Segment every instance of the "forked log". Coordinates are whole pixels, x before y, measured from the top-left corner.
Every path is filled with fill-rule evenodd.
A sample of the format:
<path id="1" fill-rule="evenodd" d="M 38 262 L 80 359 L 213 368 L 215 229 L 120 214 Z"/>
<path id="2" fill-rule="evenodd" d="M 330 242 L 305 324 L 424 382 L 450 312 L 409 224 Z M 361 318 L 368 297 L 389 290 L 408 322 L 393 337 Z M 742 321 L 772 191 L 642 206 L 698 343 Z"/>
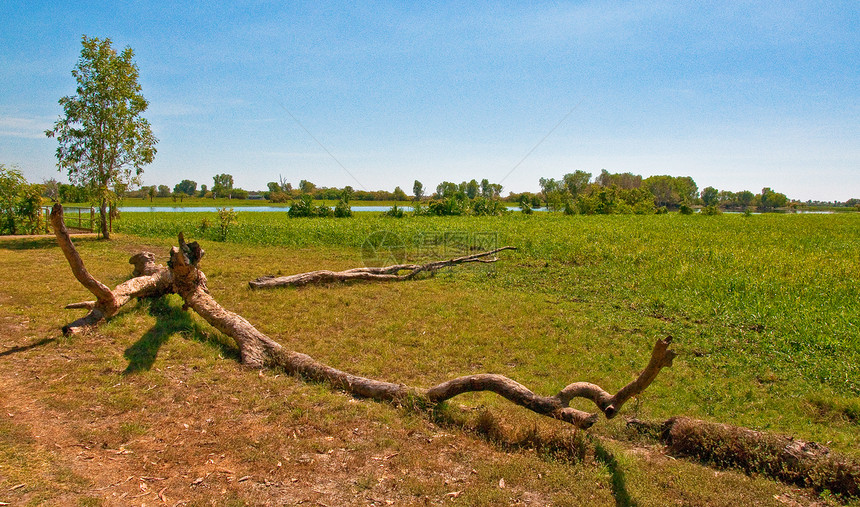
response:
<path id="1" fill-rule="evenodd" d="M 242 363 L 256 368 L 265 367 L 280 368 L 290 373 L 315 380 L 327 382 L 350 393 L 377 400 L 402 400 L 413 396 L 435 405 L 465 392 L 492 391 L 529 410 L 570 423 L 579 428 L 588 428 L 597 421 L 600 413 L 589 413 L 567 406 L 572 399 L 578 397 L 592 400 L 607 418 L 613 418 L 625 402 L 646 389 L 662 368 L 670 366 L 676 353 L 668 348 L 672 337 L 656 341 L 649 364 L 636 379 L 613 396 L 597 385 L 584 382 L 571 383 L 554 396 L 540 396 L 513 380 L 501 375 L 491 374 L 465 376 L 425 389 L 371 379 L 350 374 L 318 362 L 308 355 L 284 349 L 281 345 L 259 331 L 244 318 L 221 307 L 208 291 L 203 275 L 197 266 L 205 253 L 196 241 L 187 245 L 180 233 L 178 246 L 171 250 L 169 266 L 173 273 L 174 291 L 184 299 L 186 307 L 190 307 L 215 328 L 234 339 L 239 349 Z"/>
<path id="2" fill-rule="evenodd" d="M 51 213 L 51 221 L 57 241 L 69 264 L 76 279 L 96 297 L 96 301 L 87 301 L 66 305 L 67 309 L 83 308 L 89 310 L 88 314 L 64 326 L 62 330 L 65 335 L 77 334 L 116 314 L 121 307 L 133 298 L 161 296 L 172 291 L 172 273 L 165 267 L 155 263 L 153 254 L 146 252 L 137 254 L 130 259 L 129 263 L 135 266 L 133 278 L 119 285 L 112 290 L 94 278 L 86 269 L 80 256 L 71 240 L 63 219 L 63 207 L 58 203 L 53 206 Z"/>
<path id="3" fill-rule="evenodd" d="M 517 250 L 512 246 L 505 246 L 493 250 L 447 260 L 435 261 L 421 265 L 417 264 L 401 264 L 382 267 L 361 267 L 340 271 L 320 270 L 280 277 L 271 276 L 263 276 L 249 282 L 250 289 L 264 289 L 278 287 L 294 287 L 335 282 L 366 281 L 404 281 L 412 279 L 421 273 L 428 272 L 432 273 L 444 268 L 466 263 L 489 263 L 496 262 L 498 258 L 485 258 L 505 250 Z M 404 271 L 408 273 L 399 274 Z"/>

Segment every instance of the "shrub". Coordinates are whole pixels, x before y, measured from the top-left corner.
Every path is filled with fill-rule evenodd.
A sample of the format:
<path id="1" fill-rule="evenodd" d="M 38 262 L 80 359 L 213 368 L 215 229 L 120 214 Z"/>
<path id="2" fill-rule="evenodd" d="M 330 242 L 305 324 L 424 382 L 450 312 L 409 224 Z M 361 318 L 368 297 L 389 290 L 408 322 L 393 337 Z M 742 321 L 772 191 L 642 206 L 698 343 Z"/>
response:
<path id="1" fill-rule="evenodd" d="M 290 218 L 303 217 L 310 217 L 313 213 L 313 207 L 312 203 L 313 199 L 310 195 L 304 194 L 297 199 L 293 200 L 287 214 Z"/>
<path id="2" fill-rule="evenodd" d="M 395 204 L 393 207 L 382 214 L 383 216 L 397 218 L 401 218 L 404 216 L 404 212 L 402 208 L 400 208 Z"/>
<path id="3" fill-rule="evenodd" d="M 435 199 L 430 201 L 428 205 L 428 214 L 438 216 L 456 216 L 465 214 L 466 210 L 466 202 L 453 196 L 443 199 Z"/>
<path id="4" fill-rule="evenodd" d="M 220 240 L 225 242 L 230 228 L 233 224 L 237 223 L 237 214 L 231 207 L 230 209 L 226 208 L 219 208 L 218 211 Z"/>
<path id="5" fill-rule="evenodd" d="M 477 197 L 472 203 L 472 214 L 479 216 L 497 216 L 502 215 L 507 211 L 504 205 L 498 199 L 490 199 L 482 197 Z"/>
<path id="6" fill-rule="evenodd" d="M 524 214 L 530 214 L 533 212 L 531 202 L 528 195 L 522 194 L 519 200 L 519 206 Z"/>
<path id="7" fill-rule="evenodd" d="M 323 204 L 315 208 L 311 216 L 316 216 L 324 218 L 329 217 L 334 217 L 334 211 L 329 207 Z"/>
<path id="8" fill-rule="evenodd" d="M 573 205 L 570 200 L 569 200 L 565 202 L 564 209 L 563 211 L 565 215 L 572 215 L 577 214 L 577 210 Z"/>
<path id="9" fill-rule="evenodd" d="M 340 218 L 346 218 L 352 216 L 352 211 L 350 206 L 347 201 L 342 198 L 337 204 L 333 212 L 335 217 Z"/>
<path id="10" fill-rule="evenodd" d="M 689 215 L 693 214 L 693 210 L 689 205 L 685 204 L 681 204 L 679 208 L 679 210 L 680 214 L 685 215 Z"/>
<path id="11" fill-rule="evenodd" d="M 701 210 L 701 214 L 710 216 L 713 215 L 718 215 L 722 213 L 722 211 L 715 205 L 710 205 L 703 207 Z"/>

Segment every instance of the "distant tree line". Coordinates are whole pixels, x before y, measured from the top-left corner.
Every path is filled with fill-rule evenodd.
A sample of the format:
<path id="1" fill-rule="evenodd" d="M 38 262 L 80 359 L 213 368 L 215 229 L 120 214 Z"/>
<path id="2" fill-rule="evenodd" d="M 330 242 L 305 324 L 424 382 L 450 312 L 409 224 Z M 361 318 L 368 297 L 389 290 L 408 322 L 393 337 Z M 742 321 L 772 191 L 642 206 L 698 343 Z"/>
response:
<path id="1" fill-rule="evenodd" d="M 127 184 L 116 182 L 111 190 L 118 203 L 127 198 L 138 198 L 151 201 L 157 197 L 181 201 L 187 198 L 266 199 L 274 203 L 290 203 L 295 210 L 291 216 L 351 216 L 350 201 L 376 201 L 411 202 L 415 215 L 498 215 L 506 212 L 508 203 L 516 203 L 525 214 L 539 208 L 571 214 L 650 214 L 676 210 L 686 213 L 698 206 L 704 214 L 715 214 L 724 211 L 762 211 L 817 209 L 852 209 L 860 211 L 860 198 L 844 201 L 791 201 L 783 194 L 765 186 L 760 192 L 720 190 L 710 186 L 700 189 L 691 177 L 660 175 L 645 178 L 631 173 L 610 173 L 604 169 L 594 179 L 589 172 L 578 170 L 558 178 L 539 178 L 540 191 L 502 194 L 503 186 L 485 179 L 455 182 L 443 181 L 431 192 L 418 180 L 414 180 L 411 196 L 398 186 L 393 191 L 379 190 L 375 191 L 355 190 L 350 185 L 342 188 L 318 186 L 307 180 L 300 180 L 296 188 L 282 178 L 268 184 L 266 191 L 256 192 L 234 187 L 233 175 L 223 174 L 214 175 L 212 187 L 185 178 L 171 188 L 166 185 L 149 185 L 130 191 Z M 0 164 L 0 234 L 35 231 L 42 200 L 67 203 L 98 203 L 98 189 L 92 184 L 64 184 L 52 178 L 37 185 L 28 183 L 17 168 Z M 336 201 L 335 208 L 312 205 L 315 200 Z M 402 216 L 402 209 L 395 207 L 391 215 Z"/>
<path id="2" fill-rule="evenodd" d="M 529 193 L 511 194 L 505 199 L 511 202 L 518 202 L 524 211 L 529 207 L 545 206 L 549 211 L 562 211 L 568 214 L 650 214 L 678 210 L 684 213 L 692 211 L 694 206 L 702 206 L 705 213 L 714 214 L 726 210 L 743 211 L 753 209 L 766 212 L 788 207 L 790 203 L 786 195 L 765 187 L 758 195 L 746 190 L 735 192 L 708 187 L 699 191 L 696 182 L 689 176 L 654 175 L 646 178 L 630 173 L 610 173 L 604 169 L 593 180 L 591 173 L 579 170 L 566 174 L 561 179 L 543 178 L 539 180 L 541 191 L 536 194 Z"/>

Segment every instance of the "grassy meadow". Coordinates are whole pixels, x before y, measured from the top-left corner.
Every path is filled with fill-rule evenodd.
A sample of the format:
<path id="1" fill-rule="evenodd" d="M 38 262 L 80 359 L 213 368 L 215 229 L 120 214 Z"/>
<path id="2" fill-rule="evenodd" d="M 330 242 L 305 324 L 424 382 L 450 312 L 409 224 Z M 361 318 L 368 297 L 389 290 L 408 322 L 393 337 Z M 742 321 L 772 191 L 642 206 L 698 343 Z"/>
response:
<path id="1" fill-rule="evenodd" d="M 425 387 L 462 374 L 500 372 L 545 395 L 575 381 L 591 381 L 614 393 L 644 367 L 655 339 L 673 335 L 679 356 L 640 397 L 626 404 L 621 415 L 656 420 L 681 415 L 794 435 L 860 457 L 860 215 L 569 216 L 541 213 L 495 217 L 382 217 L 377 213 L 358 213 L 350 219 L 288 219 L 285 213 L 239 212 L 222 242 L 215 213 L 125 213 L 114 225 L 119 239 L 109 242 L 86 239 L 77 242 L 89 271 L 111 287 L 129 277 L 128 257 L 141 249 L 151 249 L 163 263 L 178 231 L 200 242 L 208 254 L 200 264 L 218 301 L 288 347 L 360 375 Z M 632 442 L 621 419 L 600 422 L 586 434 L 533 415 L 494 395 L 470 394 L 451 400 L 452 411 L 432 414 L 354 398 L 274 372 L 249 372 L 236 366 L 234 346 L 195 315 L 182 312 L 179 298 L 131 304 L 92 335 L 63 339 L 57 329 L 80 314 L 61 307 L 90 297 L 72 276 L 58 248 L 49 240 L 0 240 L 0 330 L 4 336 L 0 373 L 0 502 L 109 505 L 137 495 L 157 502 L 159 489 L 173 502 L 236 504 L 319 502 L 329 504 L 415 503 L 605 505 L 769 505 L 836 501 L 825 492 L 810 492 L 731 470 L 717 472 L 688 460 L 667 458 L 654 444 Z M 514 245 L 497 263 L 457 267 L 420 280 L 395 284 L 346 284 L 252 292 L 246 282 L 261 275 L 356 267 L 370 261 L 443 259 L 493 245 Z M 466 416 L 452 407 L 469 406 Z"/>

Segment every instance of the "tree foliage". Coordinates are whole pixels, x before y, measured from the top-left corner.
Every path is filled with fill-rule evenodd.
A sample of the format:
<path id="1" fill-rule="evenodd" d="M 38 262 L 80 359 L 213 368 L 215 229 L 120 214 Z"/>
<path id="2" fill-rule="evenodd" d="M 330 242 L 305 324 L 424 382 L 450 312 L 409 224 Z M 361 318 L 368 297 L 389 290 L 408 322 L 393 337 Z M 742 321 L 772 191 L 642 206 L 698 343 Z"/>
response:
<path id="1" fill-rule="evenodd" d="M 232 193 L 234 181 L 233 180 L 233 176 L 229 174 L 220 174 L 213 177 L 213 185 L 212 189 L 213 197 L 218 198 L 224 198 L 222 197 L 232 198 Z"/>
<path id="2" fill-rule="evenodd" d="M 195 195 L 197 187 L 197 183 L 195 181 L 184 179 L 174 187 L 174 193 L 183 193 L 189 196 Z"/>
<path id="3" fill-rule="evenodd" d="M 157 141 L 147 120 L 141 116 L 149 105 L 141 92 L 138 67 L 133 61 L 134 51 L 128 46 L 119 54 L 112 48 L 110 39 L 89 38 L 83 35 L 81 56 L 72 73 L 77 82 L 76 94 L 58 100 L 65 114 L 46 132 L 47 137 L 56 137 L 59 143 L 56 153 L 59 171 L 65 170 L 73 184 L 83 184 L 91 187 L 93 201 L 99 205 L 102 234 L 109 239 L 107 224 L 107 208 L 116 202 L 115 188 L 117 184 L 138 185 L 145 165 L 152 162 L 156 153 L 155 145 Z"/>
<path id="4" fill-rule="evenodd" d="M 0 234 L 34 233 L 38 228 L 39 220 L 41 213 L 41 202 L 44 189 L 43 185 L 28 183 L 20 170 L 16 167 L 10 167 L 0 164 Z"/>

